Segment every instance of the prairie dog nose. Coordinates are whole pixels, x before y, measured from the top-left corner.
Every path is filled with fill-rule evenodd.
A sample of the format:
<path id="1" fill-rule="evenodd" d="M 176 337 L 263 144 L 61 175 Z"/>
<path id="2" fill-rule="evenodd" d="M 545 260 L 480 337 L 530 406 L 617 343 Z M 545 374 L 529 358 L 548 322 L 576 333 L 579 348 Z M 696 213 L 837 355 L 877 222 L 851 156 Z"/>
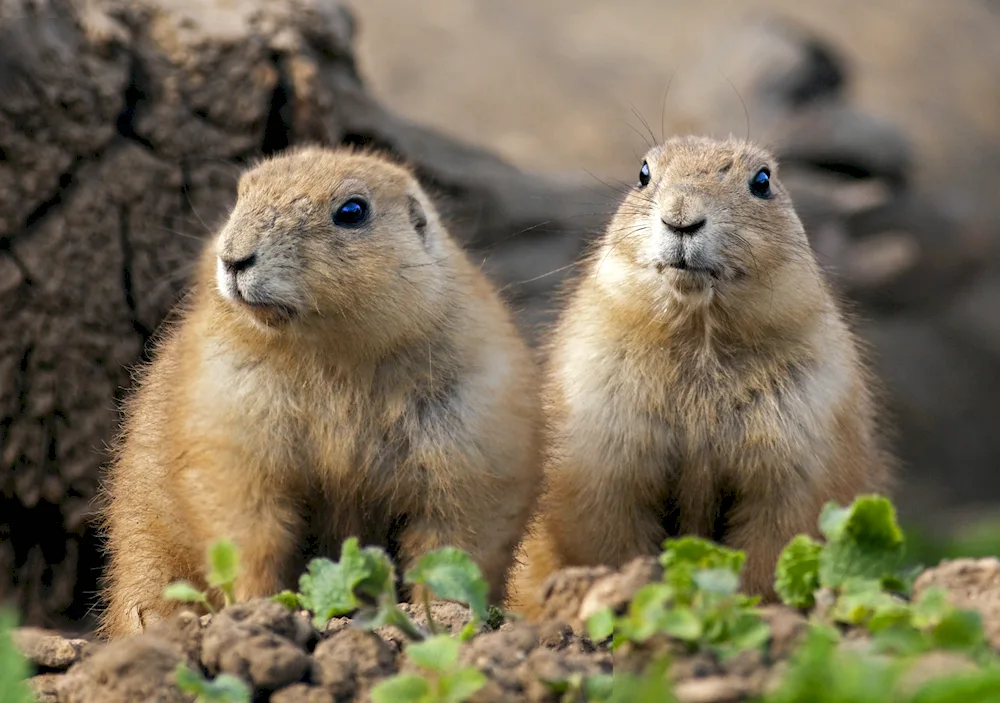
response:
<path id="1" fill-rule="evenodd" d="M 706 223 L 706 218 L 702 217 L 701 218 L 684 225 L 669 221 L 665 218 L 661 218 L 663 222 L 670 231 L 681 236 L 688 235 L 693 235 L 703 228 Z"/>
<path id="2" fill-rule="evenodd" d="M 229 259 L 220 255 L 219 260 L 226 271 L 235 274 L 245 270 L 251 267 L 255 264 L 257 257 L 255 252 L 243 258 L 239 259 Z"/>
<path id="3" fill-rule="evenodd" d="M 669 195 L 665 198 L 661 211 L 661 222 L 673 233 L 681 236 L 688 235 L 693 235 L 703 228 L 707 220 L 705 213 L 706 209 L 701 197 L 696 193 L 684 192 L 684 188 L 678 193 Z"/>

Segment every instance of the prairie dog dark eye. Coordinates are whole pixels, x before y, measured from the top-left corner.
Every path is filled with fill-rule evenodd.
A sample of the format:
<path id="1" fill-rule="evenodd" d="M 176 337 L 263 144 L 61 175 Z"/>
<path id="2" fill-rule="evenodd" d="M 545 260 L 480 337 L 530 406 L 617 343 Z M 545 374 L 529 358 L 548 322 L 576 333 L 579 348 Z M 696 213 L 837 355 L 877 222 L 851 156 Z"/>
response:
<path id="1" fill-rule="evenodd" d="M 639 179 L 639 184 L 640 188 L 645 186 L 649 183 L 650 179 L 650 170 L 647 162 L 644 161 L 640 170 Z"/>
<path id="2" fill-rule="evenodd" d="M 771 198 L 770 179 L 770 171 L 766 166 L 757 172 L 750 181 L 749 185 L 751 193 L 757 198 L 766 199 Z"/>
<path id="3" fill-rule="evenodd" d="M 363 199 L 359 197 L 353 197 L 341 205 L 335 212 L 333 216 L 333 221 L 335 225 L 342 227 L 357 227 L 367 221 L 369 212 L 369 207 L 367 202 Z"/>

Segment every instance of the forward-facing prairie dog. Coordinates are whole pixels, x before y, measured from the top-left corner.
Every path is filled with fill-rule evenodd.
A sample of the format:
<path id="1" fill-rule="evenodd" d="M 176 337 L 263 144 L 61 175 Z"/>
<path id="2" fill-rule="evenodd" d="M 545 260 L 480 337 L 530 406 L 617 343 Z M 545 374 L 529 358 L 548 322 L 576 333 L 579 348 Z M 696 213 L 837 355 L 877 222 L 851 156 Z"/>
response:
<path id="1" fill-rule="evenodd" d="M 177 323 L 165 336 L 126 410 L 125 424 L 107 479 L 106 533 L 110 559 L 103 630 L 109 637 L 134 632 L 174 611 L 177 605 L 160 597 L 166 583 L 183 577 L 202 587 L 207 545 L 220 537 L 232 538 L 241 551 L 243 573 L 235 587 L 238 601 L 295 587 L 307 554 L 339 555 L 339 544 L 349 536 L 390 549 L 401 571 L 426 550 L 449 545 L 467 550 L 483 569 L 493 602 L 503 602 L 506 575 L 540 487 L 537 392 L 533 361 L 496 291 L 447 233 L 427 196 L 409 172 L 376 155 L 312 147 L 261 162 L 241 177 L 234 211 L 201 260 L 194 287 Z"/>
<path id="2" fill-rule="evenodd" d="M 648 151 L 636 183 L 587 259 L 550 341 L 543 391 L 545 491 L 525 542 L 526 557 L 510 588 L 510 605 L 532 618 L 538 614 L 541 584 L 558 568 L 577 565 L 620 565 L 637 556 L 658 554 L 665 537 L 688 534 L 704 536 L 747 552 L 743 589 L 771 600 L 776 557 L 795 533 L 816 533 L 818 515 L 825 501 L 849 502 L 857 493 L 887 490 L 891 462 L 880 441 L 870 379 L 855 342 L 815 259 L 789 196 L 778 181 L 775 157 L 751 143 L 688 137 L 673 139 Z"/>

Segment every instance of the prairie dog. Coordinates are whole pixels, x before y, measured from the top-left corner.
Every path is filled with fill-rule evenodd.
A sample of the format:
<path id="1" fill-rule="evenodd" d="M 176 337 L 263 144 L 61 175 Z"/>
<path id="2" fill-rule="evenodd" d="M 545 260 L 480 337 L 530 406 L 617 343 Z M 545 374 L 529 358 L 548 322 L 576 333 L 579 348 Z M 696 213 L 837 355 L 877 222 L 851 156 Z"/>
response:
<path id="1" fill-rule="evenodd" d="M 341 541 L 350 536 L 390 549 L 401 572 L 426 550 L 449 545 L 467 550 L 485 572 L 492 602 L 503 602 L 507 572 L 540 488 L 537 391 L 533 358 L 496 291 L 447 233 L 429 199 L 410 172 L 377 155 L 312 147 L 294 150 L 258 164 L 240 177 L 236 204 L 226 224 L 205 251 L 179 322 L 166 332 L 126 409 L 124 424 L 106 479 L 105 526 L 109 558 L 103 631 L 108 637 L 135 632 L 179 607 L 159 596 L 166 583 L 183 577 L 203 587 L 206 548 L 215 538 L 230 537 L 241 550 L 243 573 L 235 587 L 238 601 L 296 587 L 308 551 L 338 558 Z"/>
<path id="2" fill-rule="evenodd" d="M 892 464 L 878 427 L 872 379 L 812 251 L 789 196 L 778 179 L 776 158 L 753 143 L 681 136 L 649 150 L 637 180 L 587 259 L 550 338 L 543 390 L 545 489 L 524 545 L 525 559 L 512 581 L 509 604 L 529 617 L 537 616 L 542 583 L 561 567 L 604 564 L 617 568 L 636 556 L 658 554 L 667 536 L 696 534 L 747 552 L 742 588 L 771 601 L 777 554 L 796 533 L 816 534 L 818 514 L 826 501 L 850 502 L 858 493 L 887 491 Z"/>

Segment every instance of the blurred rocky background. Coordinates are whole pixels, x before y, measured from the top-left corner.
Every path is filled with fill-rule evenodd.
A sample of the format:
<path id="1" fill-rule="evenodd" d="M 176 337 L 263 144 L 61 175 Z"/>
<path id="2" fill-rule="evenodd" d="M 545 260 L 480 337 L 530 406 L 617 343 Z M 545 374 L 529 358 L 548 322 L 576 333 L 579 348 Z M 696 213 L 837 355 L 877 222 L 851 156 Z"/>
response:
<path id="1" fill-rule="evenodd" d="M 232 203 L 239 169 L 256 158 L 304 142 L 367 144 L 385 148 L 414 165 L 461 239 L 502 288 L 533 340 L 552 315 L 551 294 L 636 176 L 646 143 L 679 132 L 750 136 L 775 150 L 820 259 L 852 305 L 886 388 L 905 466 L 897 496 L 904 518 L 939 536 L 992 511 L 1000 493 L 1000 199 L 1000 9 L 986 0 L 781 1 L 689 3 L 663 0 L 505 0 L 365 0 L 347 8 L 334 0 L 0 0 L 0 600 L 11 601 L 31 624 L 87 629 L 100 574 L 101 551 L 91 516 L 107 442 L 113 435 L 130 368 L 148 356 L 152 335 L 184 287 L 195 254 Z"/>

